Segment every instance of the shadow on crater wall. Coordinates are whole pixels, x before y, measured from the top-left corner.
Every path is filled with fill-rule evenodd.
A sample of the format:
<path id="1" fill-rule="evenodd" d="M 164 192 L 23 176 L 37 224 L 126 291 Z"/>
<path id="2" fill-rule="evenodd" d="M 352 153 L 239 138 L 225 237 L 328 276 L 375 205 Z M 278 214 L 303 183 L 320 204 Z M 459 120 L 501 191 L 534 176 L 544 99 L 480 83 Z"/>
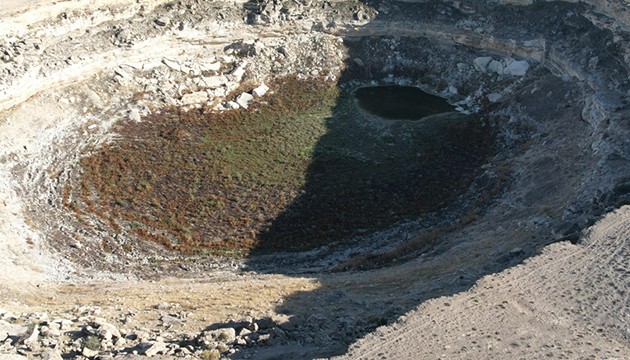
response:
<path id="1" fill-rule="evenodd" d="M 327 119 L 327 133 L 318 141 L 302 193 L 287 210 L 277 217 L 268 231 L 261 235 L 261 249 L 286 249 L 287 242 L 294 245 L 288 250 L 299 251 L 308 246 L 351 237 L 388 228 L 407 219 L 417 219 L 430 212 L 439 210 L 452 203 L 472 182 L 478 168 L 492 155 L 492 140 L 488 129 L 479 126 L 479 122 L 456 119 L 458 125 L 454 127 L 449 118 L 438 118 L 430 127 L 391 123 L 386 133 L 366 116 L 352 113 L 348 99 L 342 99 L 334 110 L 335 116 Z M 299 292 L 286 298 L 276 309 L 277 313 L 286 315 L 285 320 L 260 331 L 270 333 L 267 345 L 245 349 L 235 354 L 234 358 L 253 357 L 259 359 L 306 359 L 328 357 L 344 354 L 350 344 L 379 326 L 390 323 L 428 299 L 451 295 L 468 289 L 482 276 L 505 269 L 522 260 L 526 255 L 521 252 L 499 259 L 484 259 L 473 274 L 458 272 L 459 264 L 448 264 L 439 269 L 421 268 L 411 263 L 386 269 L 343 273 L 317 272 L 299 275 L 316 278 L 321 286 L 317 291 Z M 350 56 L 340 82 L 351 80 L 379 80 L 388 75 L 436 79 L 436 74 L 428 74 L 429 68 L 406 68 L 403 62 L 393 64 L 387 57 L 386 48 L 375 54 L 364 48 L 366 39 L 348 38 L 346 42 Z M 466 19 L 468 15 L 449 5 L 393 3 L 386 18 L 391 19 L 398 12 L 404 18 L 420 13 L 426 21 L 430 21 L 449 22 L 449 17 L 439 12 L 445 8 L 453 19 Z M 248 270 L 268 272 L 270 268 L 260 261 L 272 261 L 273 255 L 255 256 L 247 261 Z M 366 121 L 355 126 L 356 132 L 348 132 L 347 121 Z M 442 44 L 415 55 L 429 57 Z M 361 63 L 353 60 L 372 55 L 374 61 Z M 298 275 L 290 267 L 275 272 Z M 387 133 L 391 142 L 373 139 Z M 418 43 L 431 44 L 425 39 L 412 39 Z M 547 21 L 554 16 L 547 14 L 543 20 Z M 448 51 L 459 50 L 449 46 Z"/>

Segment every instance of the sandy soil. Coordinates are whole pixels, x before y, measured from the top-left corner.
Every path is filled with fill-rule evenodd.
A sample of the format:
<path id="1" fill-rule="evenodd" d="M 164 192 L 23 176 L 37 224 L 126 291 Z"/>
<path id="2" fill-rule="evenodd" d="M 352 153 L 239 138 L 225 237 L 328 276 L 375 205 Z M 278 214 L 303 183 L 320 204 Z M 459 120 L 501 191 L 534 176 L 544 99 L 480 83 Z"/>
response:
<path id="1" fill-rule="evenodd" d="M 427 301 L 406 315 L 395 325 L 381 328 L 353 345 L 348 354 L 339 358 L 356 359 L 496 359 L 500 358 L 537 359 L 543 358 L 566 359 L 591 358 L 624 359 L 630 357 L 630 334 L 628 326 L 630 319 L 630 297 L 627 286 L 630 273 L 628 258 L 630 250 L 630 207 L 625 207 L 610 214 L 590 229 L 587 237 L 579 246 L 566 242 L 550 245 L 540 254 L 513 268 L 482 278 L 471 290 L 452 296 Z"/>

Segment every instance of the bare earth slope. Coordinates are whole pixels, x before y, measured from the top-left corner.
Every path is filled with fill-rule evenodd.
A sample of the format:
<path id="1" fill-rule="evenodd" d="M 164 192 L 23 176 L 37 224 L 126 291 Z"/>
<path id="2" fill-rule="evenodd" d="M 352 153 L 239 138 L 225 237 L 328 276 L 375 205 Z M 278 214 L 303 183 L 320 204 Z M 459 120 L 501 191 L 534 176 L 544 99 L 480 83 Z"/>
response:
<path id="1" fill-rule="evenodd" d="M 567 359 L 599 358 L 610 359 L 626 359 L 630 357 L 630 260 L 630 207 L 625 207 L 610 214 L 590 229 L 584 241 L 579 246 L 566 242 L 549 245 L 541 254 L 505 271 L 482 278 L 471 290 L 452 296 L 431 300 L 405 315 L 398 324 L 381 328 L 353 345 L 347 355 L 338 358 L 359 359 L 538 359 L 542 358 Z"/>

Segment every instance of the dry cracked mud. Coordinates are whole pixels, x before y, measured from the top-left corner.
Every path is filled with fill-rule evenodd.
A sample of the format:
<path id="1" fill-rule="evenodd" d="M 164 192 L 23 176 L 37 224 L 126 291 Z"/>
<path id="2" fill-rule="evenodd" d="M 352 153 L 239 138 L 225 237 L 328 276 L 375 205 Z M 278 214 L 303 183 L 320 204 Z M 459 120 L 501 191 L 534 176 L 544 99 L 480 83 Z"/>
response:
<path id="1" fill-rule="evenodd" d="M 82 1 L 7 1 L 0 8 L 0 283 L 0 358 L 106 358 L 296 359 L 327 358 L 374 359 L 630 358 L 630 269 L 629 265 L 630 193 L 630 5 L 627 1 L 603 0 L 586 3 L 535 1 L 218 1 L 104 0 Z M 368 134 L 376 150 L 411 143 L 413 125 L 388 122 L 362 111 L 349 95 L 358 87 L 383 84 L 413 86 L 446 99 L 457 111 L 478 120 L 465 134 L 425 132 L 433 157 L 404 155 L 422 165 L 447 162 L 449 150 L 458 160 L 420 175 L 441 177 L 415 182 L 420 201 L 439 200 L 416 213 L 394 200 L 395 211 L 371 189 L 378 177 L 354 182 L 346 166 L 384 177 L 375 170 L 403 152 L 375 157 L 355 134 Z M 178 193 L 190 185 L 166 181 L 132 185 L 126 197 L 105 202 L 106 196 L 81 183 L 104 148 L 117 146 L 138 159 L 141 147 L 153 169 L 205 169 L 196 186 L 215 190 L 208 202 L 227 219 L 220 227 L 209 217 L 185 216 Z M 260 130 L 251 120 L 264 115 L 311 125 L 313 143 L 303 143 L 305 126 L 272 127 L 251 150 L 287 149 L 287 158 L 267 160 L 256 182 L 296 186 L 274 192 L 224 192 L 246 183 L 252 168 L 232 169 L 234 162 L 204 165 L 195 149 L 207 150 L 206 159 L 234 159 L 228 140 Z M 290 103 L 311 94 L 304 85 L 294 94 L 280 80 L 297 78 L 298 84 L 329 84 L 337 95 L 293 111 Z M 143 163 L 103 157 L 103 169 L 134 179 Z M 232 118 L 245 124 L 231 133 L 223 126 L 211 134 L 202 132 Z M 163 199 L 134 202 L 150 188 L 171 202 L 162 209 Z M 410 187 L 409 177 L 390 184 L 393 193 Z M 351 131 L 337 125 L 341 118 L 363 124 Z M 338 201 L 344 216 L 321 215 Z M 279 164 L 306 172 L 289 178 Z M 269 241 L 264 232 L 283 235 L 282 242 Z M 348 180 L 324 194 L 320 187 Z M 194 221 L 212 230 L 196 234 Z M 211 180 L 223 184 L 221 188 L 198 185 Z M 188 193 L 189 205 L 204 193 Z M 295 142 L 301 149 L 278 146 Z M 384 222 L 386 213 L 401 216 Z M 478 145 L 491 138 L 491 146 Z"/>

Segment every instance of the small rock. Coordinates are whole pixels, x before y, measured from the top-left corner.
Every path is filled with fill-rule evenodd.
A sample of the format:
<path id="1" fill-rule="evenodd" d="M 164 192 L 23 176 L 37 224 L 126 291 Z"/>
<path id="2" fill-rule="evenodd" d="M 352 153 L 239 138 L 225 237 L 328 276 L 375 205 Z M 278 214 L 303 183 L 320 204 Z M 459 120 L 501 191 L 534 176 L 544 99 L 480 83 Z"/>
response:
<path id="1" fill-rule="evenodd" d="M 354 15 L 354 19 L 358 21 L 362 21 L 369 20 L 370 17 L 369 16 L 366 12 L 361 9 L 362 10 L 358 10 Z"/>
<path id="2" fill-rule="evenodd" d="M 207 92 L 203 91 L 197 91 L 199 92 L 195 92 L 188 94 L 182 96 L 181 101 L 182 105 L 188 105 L 206 103 L 208 100 L 208 96 Z"/>
<path id="3" fill-rule="evenodd" d="M 240 108 L 240 105 L 237 103 L 233 101 L 229 101 L 226 105 L 226 109 L 232 109 L 232 110 Z"/>
<path id="4" fill-rule="evenodd" d="M 84 347 L 82 351 L 82 355 L 86 357 L 93 357 L 98 355 L 99 353 L 99 351 L 90 349 L 91 348 L 85 347 Z"/>
<path id="5" fill-rule="evenodd" d="M 163 27 L 169 24 L 170 20 L 168 18 L 162 17 L 160 17 L 156 19 L 155 18 L 154 23 L 158 26 Z"/>
<path id="6" fill-rule="evenodd" d="M 29 334 L 28 332 L 23 335 L 23 344 L 27 345 L 28 346 L 33 346 L 37 344 L 37 342 L 39 335 L 39 331 L 37 327 L 36 325 Z"/>
<path id="7" fill-rule="evenodd" d="M 504 67 L 502 63 L 498 61 L 494 60 L 491 60 L 489 64 L 487 66 L 487 71 L 491 73 L 502 74 L 504 73 Z"/>
<path id="8" fill-rule="evenodd" d="M 506 66 L 504 70 L 504 74 L 515 76 L 525 76 L 529 68 L 529 66 L 528 62 L 523 60 L 524 61 L 513 61 Z"/>
<path id="9" fill-rule="evenodd" d="M 238 67 L 230 74 L 230 75 L 233 81 L 238 82 L 240 82 L 243 77 L 245 73 L 245 67 L 246 66 L 242 65 Z"/>
<path id="10" fill-rule="evenodd" d="M 59 320 L 60 330 L 65 331 L 65 330 L 69 330 L 72 325 L 72 321 L 70 320 L 64 319 L 60 321 Z"/>
<path id="11" fill-rule="evenodd" d="M 203 334 L 203 338 L 206 340 L 219 342 L 226 343 L 233 343 L 236 338 L 236 332 L 234 328 L 221 328 L 221 329 L 206 331 Z"/>
<path id="12" fill-rule="evenodd" d="M 60 328 L 60 324 L 58 323 L 53 322 L 46 326 L 42 326 L 40 330 L 41 334 L 46 337 L 59 337 L 61 334 Z"/>
<path id="13" fill-rule="evenodd" d="M 121 338 L 121 335 L 118 329 L 113 325 L 100 318 L 96 318 L 91 325 L 97 327 L 97 331 L 94 333 L 103 339 Z"/>
<path id="14" fill-rule="evenodd" d="M 146 349 L 143 352 L 143 354 L 150 357 L 158 354 L 159 353 L 165 353 L 169 350 L 167 346 L 164 342 L 158 341 L 159 342 L 144 343 L 139 346 Z"/>
<path id="15" fill-rule="evenodd" d="M 29 330 L 27 326 L 12 324 L 2 320 L 0 320 L 0 338 L 4 337 L 3 341 L 10 337 L 21 337 L 25 336 L 28 331 Z"/>
<path id="16" fill-rule="evenodd" d="M 252 93 L 254 97 L 259 98 L 263 96 L 269 91 L 269 87 L 265 84 L 264 83 L 252 90 Z"/>
<path id="17" fill-rule="evenodd" d="M 289 54 L 285 47 L 281 46 L 276 49 L 278 53 L 279 53 L 285 57 L 288 58 L 289 56 Z"/>
<path id="18" fill-rule="evenodd" d="M 252 101 L 254 100 L 254 96 L 248 93 L 243 92 L 236 99 L 236 103 L 240 106 L 245 109 L 247 109 Z"/>
<path id="19" fill-rule="evenodd" d="M 119 67 L 120 68 L 115 69 L 114 72 L 115 74 L 123 79 L 128 80 L 130 80 L 134 77 L 126 71 Z"/>
<path id="20" fill-rule="evenodd" d="M 218 350 L 214 349 L 210 350 L 206 350 L 202 352 L 201 357 L 201 358 L 211 360 L 219 360 L 221 356 L 220 352 Z"/>
<path id="21" fill-rule="evenodd" d="M 201 65 L 200 67 L 202 71 L 211 71 L 216 72 L 220 71 L 222 65 L 221 62 L 214 62 L 210 63 L 206 63 Z"/>
<path id="22" fill-rule="evenodd" d="M 169 60 L 171 59 L 164 58 L 163 60 L 162 58 L 162 63 L 172 70 L 177 71 L 181 71 L 182 69 L 182 67 L 180 63 L 174 60 Z"/>
<path id="23" fill-rule="evenodd" d="M 83 245 L 79 242 L 74 242 L 68 245 L 72 248 L 78 249 L 81 249 Z M 60 101 L 64 100 L 66 99 L 62 99 Z"/>
<path id="24" fill-rule="evenodd" d="M 492 57 L 479 57 L 473 60 L 473 65 L 478 71 L 485 72 L 487 71 L 488 65 L 491 61 L 493 61 Z"/>
<path id="25" fill-rule="evenodd" d="M 141 122 L 141 115 L 139 110 L 134 108 L 135 109 L 130 109 L 128 113 L 129 119 L 135 122 Z"/>
<path id="26" fill-rule="evenodd" d="M 47 348 L 42 352 L 41 357 L 42 360 L 61 360 L 63 359 L 61 353 L 59 349 L 53 349 Z"/>
<path id="27" fill-rule="evenodd" d="M 228 351 L 230 349 L 228 345 L 224 343 L 219 343 L 216 347 L 216 348 L 219 352 L 224 353 Z"/>
<path id="28" fill-rule="evenodd" d="M 207 87 L 210 88 L 214 89 L 226 84 L 228 80 L 225 76 L 221 75 L 217 76 L 203 77 L 201 79 L 201 83 Z"/>
<path id="29" fill-rule="evenodd" d="M 487 97 L 490 102 L 497 102 L 502 96 L 500 94 L 496 93 L 492 93 L 487 96 Z"/>
<path id="30" fill-rule="evenodd" d="M 122 337 L 115 340 L 114 344 L 117 348 L 121 348 L 125 345 L 127 341 L 123 338 Z"/>
<path id="31" fill-rule="evenodd" d="M 456 87 L 451 85 L 448 87 L 448 91 L 450 94 L 457 95 L 458 93 L 458 91 Z"/>

